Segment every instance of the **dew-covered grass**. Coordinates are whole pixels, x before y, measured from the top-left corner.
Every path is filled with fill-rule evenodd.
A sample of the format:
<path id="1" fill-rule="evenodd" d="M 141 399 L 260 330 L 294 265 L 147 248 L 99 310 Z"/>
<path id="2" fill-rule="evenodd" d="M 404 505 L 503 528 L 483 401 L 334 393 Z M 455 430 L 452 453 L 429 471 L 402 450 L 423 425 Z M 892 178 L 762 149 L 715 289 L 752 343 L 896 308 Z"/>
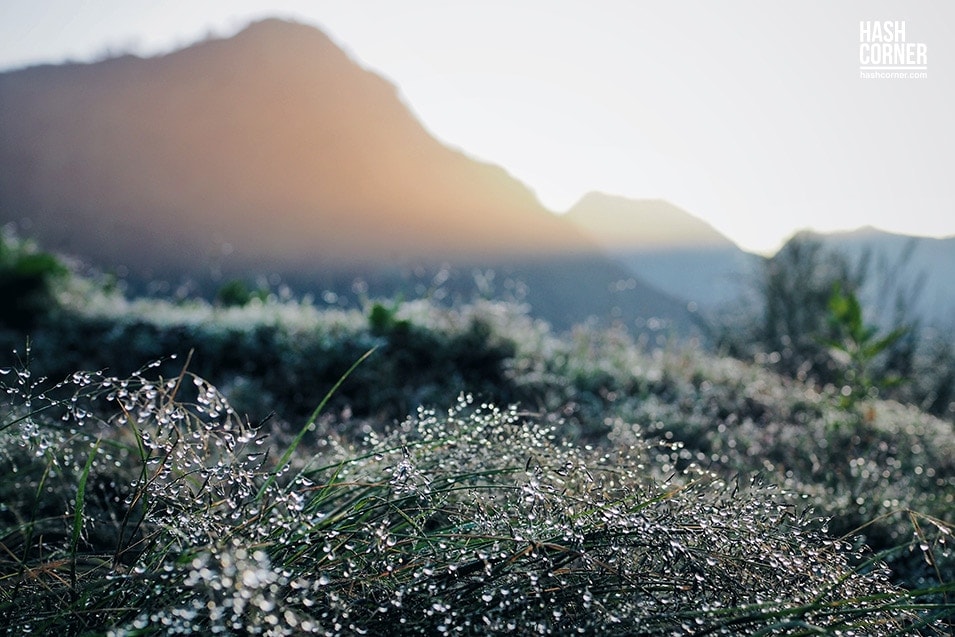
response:
<path id="1" fill-rule="evenodd" d="M 488 301 L 444 307 L 426 301 L 384 302 L 357 309 L 321 309 L 310 302 L 273 298 L 227 308 L 201 301 L 135 300 L 77 289 L 32 330 L 29 352 L 18 334 L 0 333 L 18 352 L 0 365 L 0 624 L 8 634 L 332 634 L 909 635 L 953 634 L 955 563 L 951 550 L 955 508 L 955 433 L 952 426 L 907 405 L 873 399 L 845 410 L 835 390 L 783 378 L 760 365 L 707 354 L 691 344 L 634 338 L 622 329 L 585 326 L 557 335 L 518 306 Z"/>
<path id="2" fill-rule="evenodd" d="M 952 585 L 916 592 L 897 587 L 879 556 L 828 531 L 805 500 L 755 476 L 727 479 L 686 459 L 682 442 L 642 439 L 628 426 L 626 444 L 592 445 L 567 440 L 539 414 L 488 404 L 463 393 L 448 409 L 422 409 L 392 428 L 359 436 L 341 435 L 313 418 L 284 433 L 240 417 L 223 394 L 180 361 L 181 373 L 165 378 L 154 364 L 123 378 L 80 371 L 53 385 L 21 365 L 5 369 L 0 456 L 4 478 L 0 558 L 0 617 L 7 634 L 323 634 L 790 634 L 898 635 L 945 634 Z M 924 516 L 918 528 L 948 535 L 950 525 Z"/>

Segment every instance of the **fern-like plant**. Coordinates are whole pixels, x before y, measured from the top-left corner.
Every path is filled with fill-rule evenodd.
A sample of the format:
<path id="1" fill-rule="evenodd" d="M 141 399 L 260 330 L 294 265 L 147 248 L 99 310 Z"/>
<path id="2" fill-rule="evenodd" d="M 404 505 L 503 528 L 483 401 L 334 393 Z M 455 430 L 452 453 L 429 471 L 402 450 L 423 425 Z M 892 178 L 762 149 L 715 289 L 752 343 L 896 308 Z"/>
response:
<path id="1" fill-rule="evenodd" d="M 903 380 L 897 375 L 878 375 L 874 373 L 874 361 L 906 334 L 909 328 L 901 326 L 883 334 L 878 327 L 866 323 L 863 317 L 862 307 L 855 293 L 835 283 L 829 299 L 829 323 L 837 336 L 826 341 L 831 355 L 842 371 L 840 397 L 841 404 L 847 408 L 855 407 L 861 399 L 878 396 L 879 390 L 896 385 Z"/>

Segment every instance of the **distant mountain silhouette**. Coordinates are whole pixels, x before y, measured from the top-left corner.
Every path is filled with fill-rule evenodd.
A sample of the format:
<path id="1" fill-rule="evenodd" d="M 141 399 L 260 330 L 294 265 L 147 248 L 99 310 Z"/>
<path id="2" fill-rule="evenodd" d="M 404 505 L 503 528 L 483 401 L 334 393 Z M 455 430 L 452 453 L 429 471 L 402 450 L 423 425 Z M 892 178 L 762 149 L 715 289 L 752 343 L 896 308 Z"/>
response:
<path id="1" fill-rule="evenodd" d="M 664 317 L 681 326 L 689 323 L 684 304 L 644 283 L 606 256 L 580 230 L 543 208 L 528 189 L 497 166 L 479 162 L 434 140 L 408 110 L 392 84 L 359 66 L 317 28 L 270 19 L 253 24 L 232 38 L 204 41 L 177 52 L 149 59 L 127 56 L 95 63 L 39 66 L 0 74 L 0 222 L 13 222 L 46 247 L 83 257 L 104 268 L 127 268 L 132 279 L 191 277 L 212 280 L 255 273 L 277 273 L 308 286 L 339 285 L 356 275 L 395 278 L 406 272 L 427 273 L 447 262 L 466 274 L 470 268 L 494 268 L 529 285 L 527 300 L 537 312 L 562 327 L 593 314 L 633 318 Z"/>
<path id="2" fill-rule="evenodd" d="M 687 212 L 663 200 L 637 200 L 593 192 L 587 194 L 565 214 L 565 218 L 590 235 L 611 255 L 627 266 L 633 273 L 656 287 L 704 306 L 713 307 L 736 298 L 745 286 L 750 285 L 752 276 L 761 258 L 745 252 L 711 226 Z"/>

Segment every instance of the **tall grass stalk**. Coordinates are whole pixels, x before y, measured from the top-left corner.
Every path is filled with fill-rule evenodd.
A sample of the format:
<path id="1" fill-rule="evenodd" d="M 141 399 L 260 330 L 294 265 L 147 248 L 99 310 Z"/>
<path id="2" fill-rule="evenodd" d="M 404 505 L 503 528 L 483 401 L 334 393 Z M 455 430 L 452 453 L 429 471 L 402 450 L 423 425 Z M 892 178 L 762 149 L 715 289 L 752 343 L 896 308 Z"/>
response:
<path id="1" fill-rule="evenodd" d="M 256 499 L 260 499 L 263 495 L 274 482 L 276 478 L 285 468 L 301 442 L 305 436 L 312 428 L 328 402 L 357 367 L 373 354 L 376 348 L 372 348 L 359 357 L 328 391 L 301 428 L 288 446 L 278 462 L 278 469 L 267 478 L 257 494 Z"/>
<path id="2" fill-rule="evenodd" d="M 90 452 L 79 478 L 74 506 L 73 524 L 69 547 L 70 561 L 70 588 L 75 592 L 77 583 L 76 578 L 77 550 L 85 519 L 84 512 L 87 482 L 101 442 L 97 440 Z"/>

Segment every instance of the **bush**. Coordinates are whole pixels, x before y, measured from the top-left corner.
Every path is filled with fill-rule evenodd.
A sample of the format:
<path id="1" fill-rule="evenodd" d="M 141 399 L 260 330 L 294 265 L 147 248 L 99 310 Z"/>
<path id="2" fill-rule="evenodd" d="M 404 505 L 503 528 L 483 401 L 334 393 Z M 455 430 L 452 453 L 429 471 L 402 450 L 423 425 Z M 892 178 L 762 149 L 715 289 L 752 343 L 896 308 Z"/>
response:
<path id="1" fill-rule="evenodd" d="M 867 325 L 863 319 L 861 305 L 855 293 L 843 291 L 837 283 L 833 288 L 829 301 L 829 320 L 835 336 L 828 344 L 839 369 L 837 377 L 843 406 L 847 408 L 854 407 L 862 398 L 878 396 L 879 389 L 894 386 L 902 382 L 902 377 L 883 372 L 880 377 L 875 377 L 873 367 L 876 360 L 910 331 L 907 327 L 900 327 L 880 336 L 877 326 Z"/>
<path id="2" fill-rule="evenodd" d="M 933 414 L 955 420 L 955 354 L 948 336 L 934 334 L 906 311 L 916 304 L 920 285 L 901 286 L 899 282 L 907 254 L 893 267 L 882 261 L 873 278 L 870 253 L 866 252 L 853 264 L 847 256 L 827 248 L 809 235 L 797 235 L 765 264 L 754 293 L 756 310 L 722 318 L 710 329 L 718 346 L 729 355 L 745 360 L 756 360 L 789 377 L 845 391 L 844 406 L 853 407 L 870 392 L 881 389 L 882 395 L 916 405 Z M 870 294 L 865 304 L 863 290 Z M 893 313 L 885 310 L 894 303 Z"/>
<path id="3" fill-rule="evenodd" d="M 52 254 L 40 251 L 33 243 L 19 240 L 5 233 L 0 234 L 0 326 L 15 330 L 26 330 L 33 327 L 56 306 L 55 289 L 58 282 L 65 278 L 69 271 L 65 264 Z"/>
<path id="4" fill-rule="evenodd" d="M 215 297 L 216 303 L 226 307 L 239 307 L 247 305 L 254 300 L 264 302 L 268 300 L 269 293 L 267 289 L 261 286 L 254 290 L 250 288 L 246 282 L 240 279 L 233 279 L 223 284 L 217 291 Z"/>
<path id="5" fill-rule="evenodd" d="M 108 369 L 115 375 L 127 375 L 146 363 L 176 354 L 183 360 L 191 351 L 190 370 L 225 388 L 242 388 L 236 407 L 256 421 L 277 410 L 288 420 L 307 416 L 314 407 L 317 392 L 335 382 L 340 371 L 372 347 L 379 350 L 329 406 L 334 410 L 347 409 L 357 417 L 389 424 L 422 405 L 440 403 L 464 390 L 504 404 L 520 399 L 506 371 L 517 347 L 509 338 L 496 332 L 478 310 L 459 312 L 431 307 L 428 312 L 448 317 L 441 325 L 420 325 L 427 317 L 393 316 L 376 303 L 367 317 L 358 312 L 320 311 L 305 302 L 253 301 L 245 306 L 217 307 L 200 301 L 178 304 L 156 301 L 128 301 L 112 298 L 86 309 L 67 309 L 31 330 L 31 340 L 37 345 L 32 366 L 40 374 L 60 378 L 79 368 Z M 18 333 L 6 344 L 12 349 L 21 337 Z M 170 375 L 177 363 L 167 363 L 163 371 Z"/>

